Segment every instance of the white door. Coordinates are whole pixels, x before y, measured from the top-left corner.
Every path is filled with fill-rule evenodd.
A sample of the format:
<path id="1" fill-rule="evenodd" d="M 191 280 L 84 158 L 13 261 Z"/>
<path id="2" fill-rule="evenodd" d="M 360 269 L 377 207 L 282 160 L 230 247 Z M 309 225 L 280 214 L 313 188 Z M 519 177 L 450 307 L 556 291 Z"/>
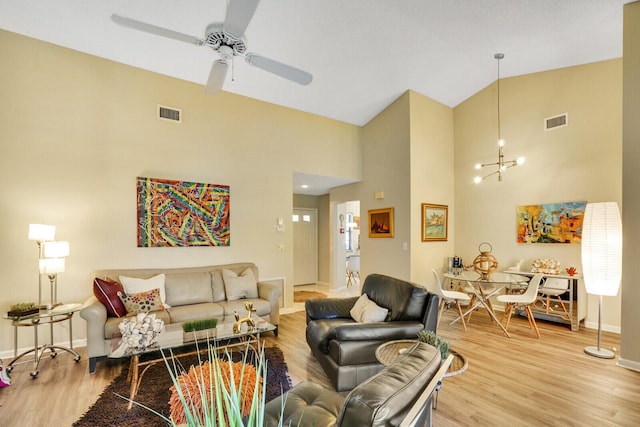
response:
<path id="1" fill-rule="evenodd" d="M 317 213 L 316 209 L 293 208 L 293 232 L 294 246 L 293 250 L 294 264 L 294 285 L 313 284 L 317 282 Z"/>

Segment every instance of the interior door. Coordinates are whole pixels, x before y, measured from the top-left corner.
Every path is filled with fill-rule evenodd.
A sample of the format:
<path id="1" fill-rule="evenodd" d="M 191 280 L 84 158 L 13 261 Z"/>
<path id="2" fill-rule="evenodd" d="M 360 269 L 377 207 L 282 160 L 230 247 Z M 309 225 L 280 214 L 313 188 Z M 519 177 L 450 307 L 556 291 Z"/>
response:
<path id="1" fill-rule="evenodd" d="M 294 246 L 293 250 L 294 264 L 294 281 L 293 285 L 313 284 L 317 282 L 318 268 L 317 262 L 318 258 L 317 253 L 317 209 L 293 208 L 293 234 Z"/>

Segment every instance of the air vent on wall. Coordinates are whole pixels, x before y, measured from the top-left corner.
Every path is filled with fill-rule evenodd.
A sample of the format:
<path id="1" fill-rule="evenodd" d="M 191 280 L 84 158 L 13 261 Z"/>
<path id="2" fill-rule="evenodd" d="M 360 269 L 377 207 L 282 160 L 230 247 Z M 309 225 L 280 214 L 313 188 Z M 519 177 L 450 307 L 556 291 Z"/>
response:
<path id="1" fill-rule="evenodd" d="M 568 113 L 564 113 L 559 115 L 551 117 L 544 119 L 544 125 L 545 131 L 568 125 Z"/>
<path id="2" fill-rule="evenodd" d="M 181 110 L 160 105 L 158 105 L 158 118 L 161 119 L 176 122 L 181 122 Z"/>

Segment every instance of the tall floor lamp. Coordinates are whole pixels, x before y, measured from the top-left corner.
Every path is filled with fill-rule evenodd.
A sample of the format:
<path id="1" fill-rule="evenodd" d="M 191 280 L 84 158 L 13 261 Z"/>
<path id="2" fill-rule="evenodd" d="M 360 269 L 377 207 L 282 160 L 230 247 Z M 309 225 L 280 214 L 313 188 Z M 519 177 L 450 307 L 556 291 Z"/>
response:
<path id="1" fill-rule="evenodd" d="M 44 257 L 44 243 L 48 241 L 53 241 L 55 236 L 56 227 L 54 225 L 40 224 L 29 224 L 28 235 L 28 240 L 36 241 L 38 245 L 38 255 L 39 263 Z M 42 306 L 42 274 L 39 270 L 38 280 L 39 286 L 38 303 L 39 307 Z"/>
<path id="2" fill-rule="evenodd" d="M 592 356 L 609 359 L 615 356 L 613 351 L 601 347 L 601 323 L 603 296 L 617 296 L 621 281 L 622 269 L 622 224 L 617 202 L 601 202 L 599 203 L 588 203 L 586 207 L 582 233 L 582 246 L 581 255 L 584 281 L 587 294 L 599 295 L 598 330 L 597 347 L 591 346 L 585 347 L 584 352 Z"/>

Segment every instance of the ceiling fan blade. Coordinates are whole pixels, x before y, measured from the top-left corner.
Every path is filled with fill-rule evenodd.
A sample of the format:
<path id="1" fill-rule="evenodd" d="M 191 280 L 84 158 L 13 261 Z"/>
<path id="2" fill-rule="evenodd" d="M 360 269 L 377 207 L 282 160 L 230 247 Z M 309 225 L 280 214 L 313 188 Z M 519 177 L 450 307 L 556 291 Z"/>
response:
<path id="1" fill-rule="evenodd" d="M 247 53 L 245 57 L 246 61 L 251 65 L 302 85 L 307 85 L 311 83 L 313 77 L 310 73 L 274 60 L 259 55 L 254 53 Z"/>
<path id="2" fill-rule="evenodd" d="M 216 94 L 222 91 L 223 86 L 225 81 L 229 66 L 227 62 L 223 60 L 216 60 L 213 64 L 211 69 L 205 90 L 205 93 L 210 94 Z"/>
<path id="3" fill-rule="evenodd" d="M 225 31 L 234 37 L 239 39 L 244 36 L 244 34 L 259 4 L 259 0 L 229 0 L 226 13 L 224 24 Z"/>
<path id="4" fill-rule="evenodd" d="M 181 41 L 198 45 L 203 45 L 205 41 L 197 37 L 181 33 L 164 28 L 142 22 L 121 16 L 114 14 L 110 17 L 114 22 L 125 27 L 161 36 Z"/>

